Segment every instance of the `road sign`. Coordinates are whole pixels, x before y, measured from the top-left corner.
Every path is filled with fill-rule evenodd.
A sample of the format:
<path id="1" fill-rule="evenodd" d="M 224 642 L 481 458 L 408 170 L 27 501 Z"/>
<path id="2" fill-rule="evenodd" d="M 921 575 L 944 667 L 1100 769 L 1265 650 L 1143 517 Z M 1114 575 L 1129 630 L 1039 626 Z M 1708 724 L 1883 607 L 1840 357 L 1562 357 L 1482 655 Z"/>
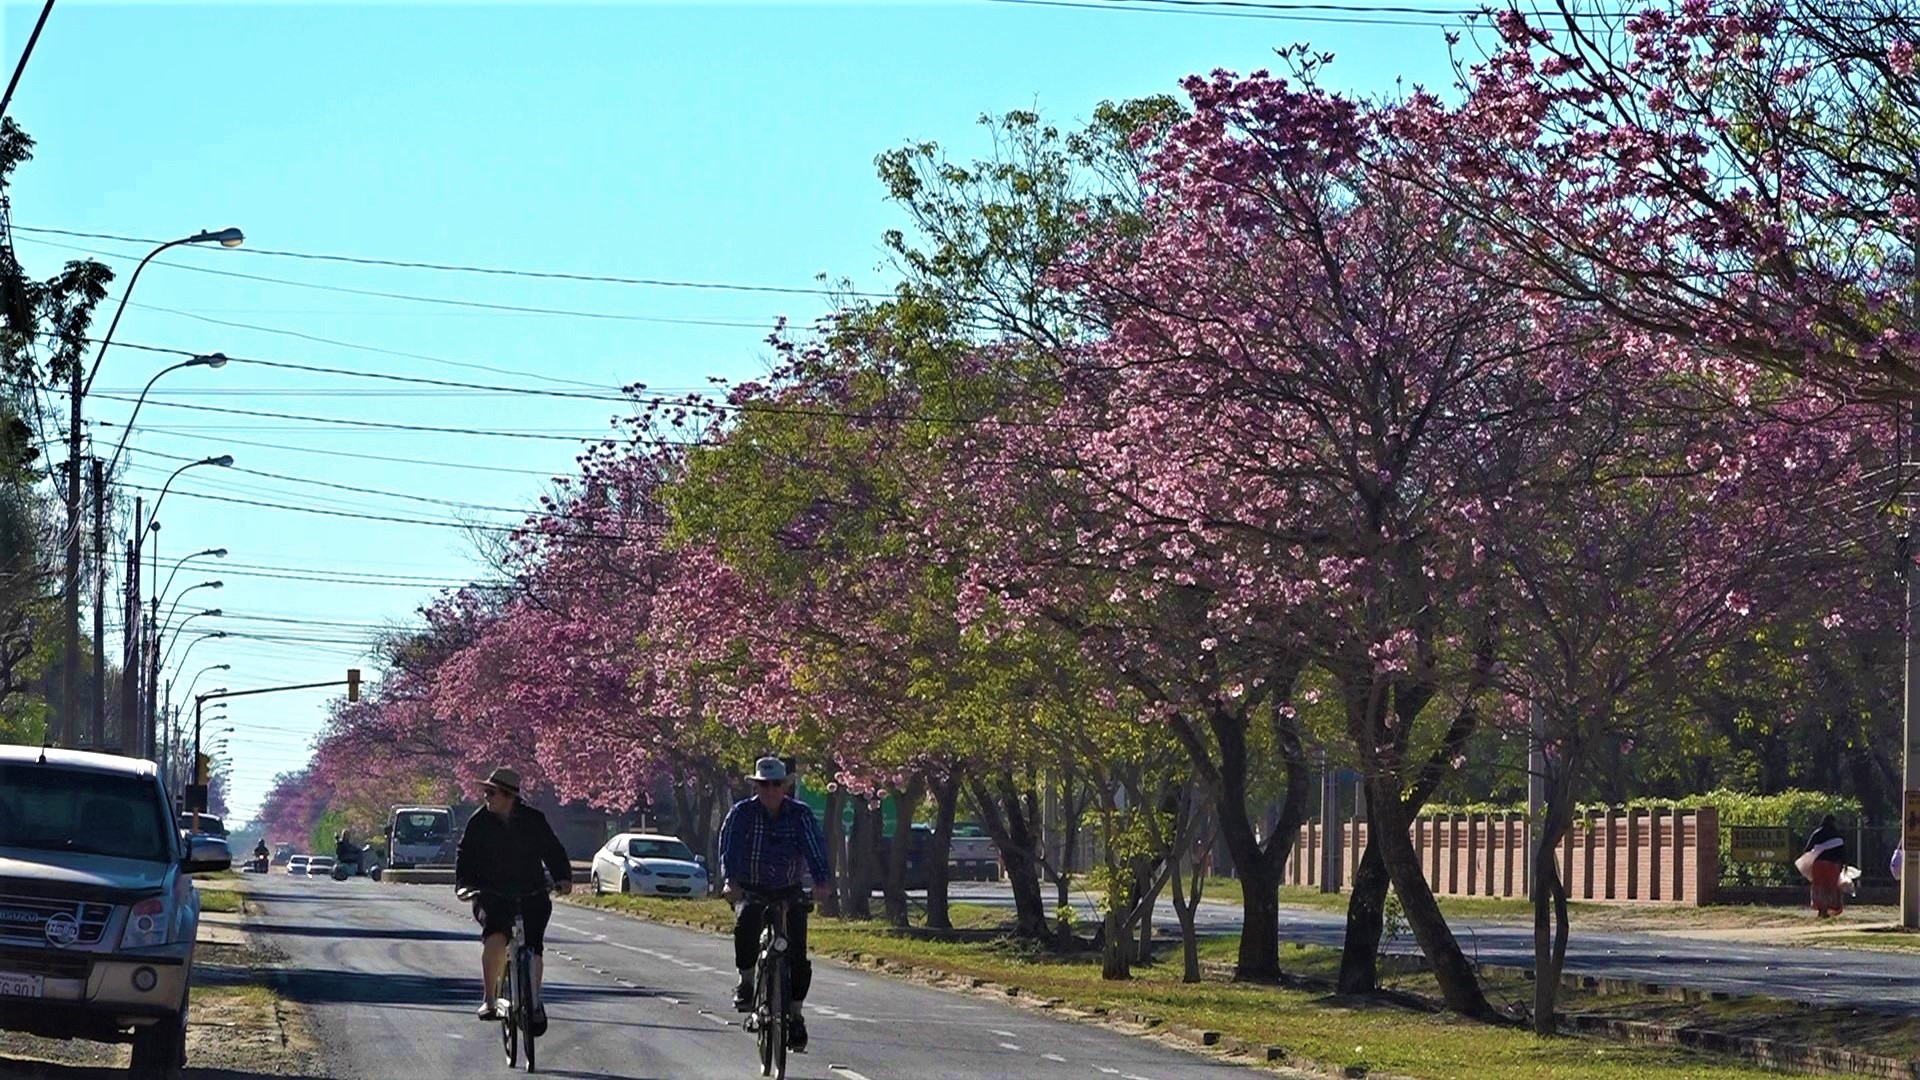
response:
<path id="1" fill-rule="evenodd" d="M 1920 790 L 1909 789 L 1905 793 L 1905 805 L 1903 839 L 1905 849 L 1910 852 L 1920 849 Z"/>
<path id="2" fill-rule="evenodd" d="M 1757 863 L 1791 863 L 1794 857 L 1790 833 L 1786 827 L 1732 826 L 1729 859 L 1734 862 Z"/>
<path id="3" fill-rule="evenodd" d="M 208 786 L 204 784 L 189 784 L 184 787 L 183 810 L 192 813 L 205 813 L 208 808 L 208 799 L 209 793 Z"/>

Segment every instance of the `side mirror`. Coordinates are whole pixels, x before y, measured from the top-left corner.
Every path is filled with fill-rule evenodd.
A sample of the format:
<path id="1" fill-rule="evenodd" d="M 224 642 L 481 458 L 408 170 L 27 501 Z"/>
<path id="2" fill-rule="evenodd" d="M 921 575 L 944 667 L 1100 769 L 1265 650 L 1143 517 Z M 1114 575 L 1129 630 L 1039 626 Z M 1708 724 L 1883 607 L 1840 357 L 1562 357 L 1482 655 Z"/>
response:
<path id="1" fill-rule="evenodd" d="M 694 857 L 694 862 L 698 865 L 704 867 L 707 865 L 707 861 L 704 855 L 696 854 Z"/>
<path id="2" fill-rule="evenodd" d="M 217 837 L 195 834 L 187 839 L 187 850 L 182 862 L 183 871 L 188 874 L 214 873 L 231 869 L 232 859 L 230 850 L 224 840 Z"/>

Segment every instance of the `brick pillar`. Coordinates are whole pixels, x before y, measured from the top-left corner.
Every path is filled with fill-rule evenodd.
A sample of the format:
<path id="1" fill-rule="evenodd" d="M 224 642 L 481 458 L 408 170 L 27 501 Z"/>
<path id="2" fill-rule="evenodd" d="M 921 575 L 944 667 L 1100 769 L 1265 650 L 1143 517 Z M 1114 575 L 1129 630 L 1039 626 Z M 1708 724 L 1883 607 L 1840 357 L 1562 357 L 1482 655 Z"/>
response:
<path id="1" fill-rule="evenodd" d="M 1642 850 L 1640 831 L 1643 812 L 1637 808 L 1626 811 L 1626 894 L 1623 899 L 1636 901 L 1644 899 L 1644 887 L 1640 861 Z"/>
<path id="2" fill-rule="evenodd" d="M 1617 880 L 1619 836 L 1618 815 L 1613 809 L 1609 808 L 1604 815 L 1604 886 L 1602 897 L 1608 900 L 1617 899 Z"/>
<path id="3" fill-rule="evenodd" d="M 1695 851 L 1693 862 L 1694 876 L 1694 903 L 1703 906 L 1716 903 L 1719 880 L 1719 845 L 1717 807 L 1705 806 L 1696 810 L 1694 831 Z"/>
<path id="4" fill-rule="evenodd" d="M 1665 840 L 1663 833 L 1668 812 L 1663 808 L 1656 807 L 1650 811 L 1649 848 L 1649 875 L 1647 899 L 1651 901 L 1663 900 L 1662 877 Z"/>

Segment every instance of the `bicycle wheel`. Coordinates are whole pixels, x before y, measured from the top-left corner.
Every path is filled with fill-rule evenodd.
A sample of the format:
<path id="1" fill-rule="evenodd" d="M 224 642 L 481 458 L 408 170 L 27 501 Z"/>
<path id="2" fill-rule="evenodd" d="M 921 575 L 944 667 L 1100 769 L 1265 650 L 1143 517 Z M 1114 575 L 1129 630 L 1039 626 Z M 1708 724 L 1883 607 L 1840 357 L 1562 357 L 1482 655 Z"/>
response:
<path id="1" fill-rule="evenodd" d="M 503 1049 L 510 1068 L 517 1064 L 517 1040 L 518 1026 L 512 1001 L 511 968 L 503 970 L 496 989 L 495 998 L 496 1003 L 505 1001 L 508 1007 L 500 1016 Z"/>
<path id="2" fill-rule="evenodd" d="M 533 1014 L 536 1001 L 532 980 L 532 952 L 523 947 L 516 957 L 517 998 L 519 1003 L 516 1010 L 524 1036 L 525 1069 L 530 1074 L 536 1071 L 535 1045 L 537 1040 L 533 1028 Z"/>
<path id="3" fill-rule="evenodd" d="M 769 1043 L 772 1054 L 770 1075 L 776 1080 L 784 1080 L 786 1073 L 787 1045 L 787 965 L 783 956 L 776 962 L 772 990 L 770 996 Z"/>
<path id="4" fill-rule="evenodd" d="M 758 967 L 755 992 L 755 1011 L 754 1015 L 757 1049 L 763 1076 L 771 1076 L 773 1062 L 771 1021 L 769 964 L 764 962 Z"/>

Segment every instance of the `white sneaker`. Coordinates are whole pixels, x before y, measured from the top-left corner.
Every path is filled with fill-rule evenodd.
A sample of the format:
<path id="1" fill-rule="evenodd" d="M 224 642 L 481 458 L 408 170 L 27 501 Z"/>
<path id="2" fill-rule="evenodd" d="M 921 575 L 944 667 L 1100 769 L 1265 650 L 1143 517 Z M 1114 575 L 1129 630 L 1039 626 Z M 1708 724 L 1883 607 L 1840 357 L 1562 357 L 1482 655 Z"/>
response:
<path id="1" fill-rule="evenodd" d="M 497 1002 L 492 999 L 487 999 L 479 1008 L 476 1014 L 478 1019 L 485 1020 L 500 1020 L 501 1014 Z"/>

